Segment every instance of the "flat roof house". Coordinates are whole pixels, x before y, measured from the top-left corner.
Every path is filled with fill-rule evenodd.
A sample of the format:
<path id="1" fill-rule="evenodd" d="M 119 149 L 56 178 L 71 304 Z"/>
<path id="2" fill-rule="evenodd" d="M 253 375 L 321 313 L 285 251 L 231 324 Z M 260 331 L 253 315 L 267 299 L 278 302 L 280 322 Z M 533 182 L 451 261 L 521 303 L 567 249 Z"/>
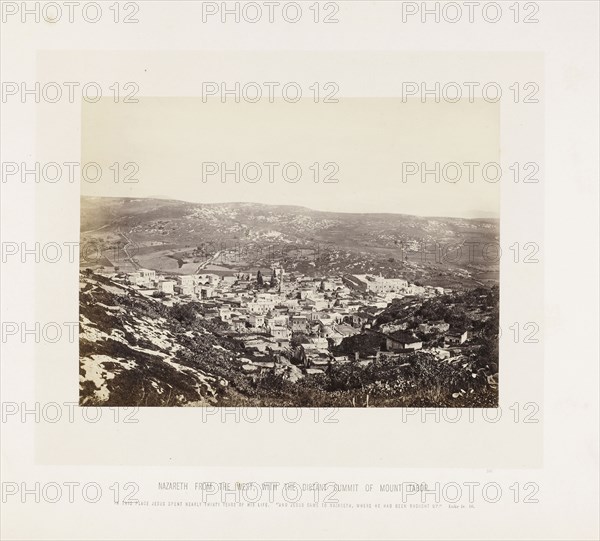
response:
<path id="1" fill-rule="evenodd" d="M 422 341 L 420 340 L 410 332 L 399 330 L 386 336 L 386 348 L 388 351 L 413 350 L 417 350 L 422 348 Z"/>
<path id="2" fill-rule="evenodd" d="M 461 332 L 459 331 L 453 331 L 445 334 L 444 341 L 445 345 L 459 345 L 464 343 L 467 339 L 468 335 L 468 331 Z"/>

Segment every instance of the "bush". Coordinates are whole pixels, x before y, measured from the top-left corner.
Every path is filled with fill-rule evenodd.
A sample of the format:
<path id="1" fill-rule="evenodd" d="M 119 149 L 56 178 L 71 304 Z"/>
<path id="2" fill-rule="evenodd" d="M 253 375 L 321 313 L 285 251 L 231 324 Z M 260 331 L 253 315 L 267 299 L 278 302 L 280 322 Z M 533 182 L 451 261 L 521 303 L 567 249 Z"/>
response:
<path id="1" fill-rule="evenodd" d="M 185 304 L 178 304 L 170 308 L 170 315 L 182 324 L 186 326 L 191 326 L 195 322 L 197 315 L 196 309 L 195 309 L 193 304 L 189 303 Z"/>

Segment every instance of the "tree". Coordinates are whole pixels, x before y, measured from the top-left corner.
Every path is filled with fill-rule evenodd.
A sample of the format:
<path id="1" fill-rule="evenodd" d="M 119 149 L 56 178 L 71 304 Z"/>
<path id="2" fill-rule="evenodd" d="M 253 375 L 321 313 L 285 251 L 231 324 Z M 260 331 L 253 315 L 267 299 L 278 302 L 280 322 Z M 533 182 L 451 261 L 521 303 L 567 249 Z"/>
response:
<path id="1" fill-rule="evenodd" d="M 257 284 L 260 288 L 261 287 L 264 285 L 264 282 L 262 274 L 260 270 L 258 270 L 257 275 Z"/>
<path id="2" fill-rule="evenodd" d="M 277 279 L 275 271 L 273 268 L 270 281 L 270 287 L 276 287 L 277 283 Z"/>
<path id="3" fill-rule="evenodd" d="M 179 304 L 171 307 L 170 311 L 170 315 L 184 325 L 188 326 L 192 324 L 196 319 L 197 315 L 196 311 L 193 305 L 191 303 L 187 304 Z"/>

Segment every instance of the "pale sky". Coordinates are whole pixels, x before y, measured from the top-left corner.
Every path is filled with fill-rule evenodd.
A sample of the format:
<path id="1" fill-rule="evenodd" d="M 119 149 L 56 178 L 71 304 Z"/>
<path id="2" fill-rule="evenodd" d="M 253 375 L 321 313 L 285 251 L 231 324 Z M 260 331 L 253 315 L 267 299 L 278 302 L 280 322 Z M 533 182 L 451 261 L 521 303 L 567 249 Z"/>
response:
<path id="1" fill-rule="evenodd" d="M 203 203 L 226 202 L 251 202 L 298 205 L 320 210 L 347 212 L 386 212 L 432 216 L 499 217 L 500 184 L 483 180 L 480 166 L 474 166 L 475 180 L 469 183 L 467 162 L 487 163 L 500 161 L 499 105 L 478 100 L 474 103 L 423 103 L 414 99 L 402 104 L 401 98 L 341 98 L 339 103 L 313 103 L 310 98 L 297 102 L 220 103 L 216 99 L 203 103 L 201 98 L 142 98 L 135 104 L 115 103 L 109 97 L 97 103 L 84 103 L 82 114 L 82 162 L 98 162 L 103 168 L 103 178 L 95 184 L 82 180 L 82 195 L 125 197 L 162 197 Z M 419 173 L 402 182 L 403 162 L 425 163 L 432 169 L 437 161 L 442 166 L 450 162 L 461 164 L 462 178 L 456 182 L 436 182 L 431 174 L 423 184 Z M 231 170 L 238 161 L 241 168 L 249 162 L 260 163 L 262 177 L 254 183 L 228 175 L 223 184 L 220 174 L 208 175 L 208 165 L 203 179 L 203 162 L 225 163 Z M 115 163 L 135 162 L 139 166 L 138 183 L 114 182 L 109 166 Z M 302 169 L 302 177 L 295 183 L 286 182 L 282 173 L 283 164 L 295 161 Z M 323 168 L 326 162 L 336 163 L 338 183 L 323 183 L 323 178 L 335 168 Z M 244 170 L 250 179 L 259 172 L 254 166 Z M 296 167 L 287 170 L 290 179 L 296 174 Z M 320 170 L 319 182 L 315 182 L 314 169 Z M 446 170 L 453 178 L 457 169 Z M 265 162 L 275 162 L 281 165 L 265 166 Z M 273 182 L 269 182 L 269 169 L 273 172 Z"/>

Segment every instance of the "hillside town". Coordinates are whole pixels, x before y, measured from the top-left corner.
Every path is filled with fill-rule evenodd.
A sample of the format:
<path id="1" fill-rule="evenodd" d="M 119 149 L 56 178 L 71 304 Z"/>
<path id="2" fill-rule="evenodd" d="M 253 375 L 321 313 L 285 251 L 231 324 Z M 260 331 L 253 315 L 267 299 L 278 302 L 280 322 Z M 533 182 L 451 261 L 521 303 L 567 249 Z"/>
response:
<path id="1" fill-rule="evenodd" d="M 383 324 L 380 316 L 396 302 L 421 303 L 428 299 L 444 298 L 454 292 L 444 288 L 411 284 L 407 280 L 365 274 L 315 277 L 295 272 L 288 273 L 279 265 L 273 265 L 264 273 L 230 273 L 164 274 L 142 268 L 130 273 L 100 272 L 112 282 L 169 307 L 193 305 L 195 316 L 211 322 L 218 333 L 239 343 L 244 353 L 242 370 L 252 372 L 274 367 L 278 361 L 301 366 L 304 374 L 324 373 L 333 366 L 353 361 L 365 364 L 381 358 L 394 359 L 419 351 L 431 354 L 441 360 L 458 357 L 469 347 L 470 332 L 463 326 L 452 326 L 447 321 L 419 319 L 412 324 L 396 323 Z M 351 337 L 360 335 L 357 346 L 353 348 Z M 365 341 L 375 346 L 365 348 Z"/>

